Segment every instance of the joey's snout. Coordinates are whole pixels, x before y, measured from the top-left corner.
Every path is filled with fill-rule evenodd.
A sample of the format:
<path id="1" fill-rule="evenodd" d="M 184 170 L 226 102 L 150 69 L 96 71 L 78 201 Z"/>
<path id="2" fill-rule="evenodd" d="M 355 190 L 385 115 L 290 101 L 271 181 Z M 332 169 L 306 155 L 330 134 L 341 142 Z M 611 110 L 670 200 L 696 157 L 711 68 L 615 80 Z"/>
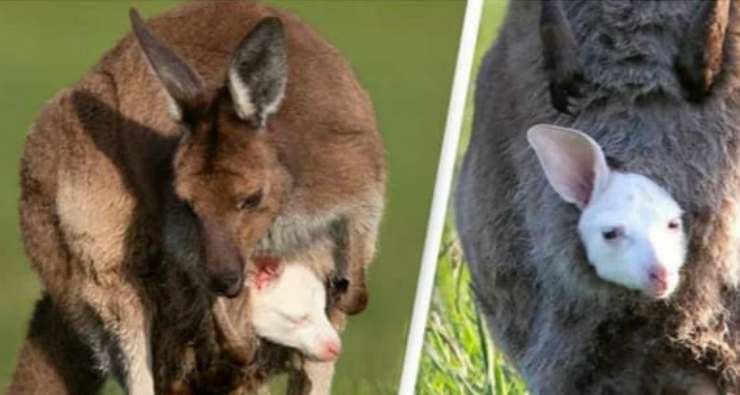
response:
<path id="1" fill-rule="evenodd" d="M 668 273 L 664 266 L 659 265 L 655 265 L 650 268 L 648 273 L 649 281 L 652 287 L 658 291 L 663 292 L 667 289 L 668 285 Z"/>
<path id="2" fill-rule="evenodd" d="M 333 328 L 326 328 L 313 339 L 307 342 L 306 349 L 309 358 L 324 362 L 336 361 L 341 353 L 342 347 L 341 340 Z"/>
<path id="3" fill-rule="evenodd" d="M 663 265 L 656 263 L 648 267 L 646 275 L 646 285 L 643 290 L 647 295 L 657 299 L 662 299 L 668 297 L 674 291 L 677 286 L 678 280 L 678 273 L 672 273 Z"/>
<path id="4" fill-rule="evenodd" d="M 337 336 L 336 336 L 326 340 L 325 341 L 322 346 L 322 350 L 319 355 L 319 359 L 327 362 L 336 360 L 339 356 L 341 352 L 341 342 Z"/>

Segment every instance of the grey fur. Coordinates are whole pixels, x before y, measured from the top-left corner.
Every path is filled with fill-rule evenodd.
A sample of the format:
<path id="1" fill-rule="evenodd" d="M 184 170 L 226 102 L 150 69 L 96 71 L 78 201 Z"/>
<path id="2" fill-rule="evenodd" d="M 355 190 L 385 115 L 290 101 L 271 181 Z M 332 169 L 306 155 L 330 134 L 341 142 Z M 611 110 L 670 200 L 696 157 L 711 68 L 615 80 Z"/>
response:
<path id="1" fill-rule="evenodd" d="M 576 117 L 561 114 L 552 107 L 539 30 L 540 1 L 512 1 L 498 40 L 485 57 L 478 76 L 473 133 L 456 192 L 456 215 L 460 238 L 472 273 L 474 289 L 495 341 L 523 375 L 534 394 L 644 394 L 740 392 L 740 345 L 737 328 L 740 317 L 738 283 L 738 246 L 732 228 L 740 218 L 738 195 L 740 189 L 740 107 L 735 91 L 740 81 L 740 71 L 736 63 L 738 26 L 730 18 L 720 70 L 700 104 L 687 101 L 674 64 L 700 2 L 689 0 L 664 2 L 654 1 L 562 1 L 563 11 L 579 47 L 577 52 L 585 80 L 581 97 L 574 101 Z M 561 201 L 550 188 L 525 137 L 526 129 L 537 123 L 551 123 L 583 130 L 599 142 L 607 155 L 622 163 L 623 170 L 641 173 L 664 186 L 687 212 L 685 221 L 690 239 L 687 262 L 678 291 L 668 302 L 651 302 L 633 292 L 601 281 L 586 262 L 576 229 L 579 210 Z M 738 3 L 732 2 L 730 16 L 738 15 Z"/>
<path id="2" fill-rule="evenodd" d="M 578 45 L 563 12 L 561 1 L 557 0 L 542 1 L 540 12 L 540 38 L 543 43 L 543 56 L 544 66 L 548 73 L 551 104 L 554 108 L 563 113 L 572 115 L 568 107 L 570 96 L 577 97 L 581 95 L 580 86 L 583 82 L 582 68 L 578 54 Z"/>

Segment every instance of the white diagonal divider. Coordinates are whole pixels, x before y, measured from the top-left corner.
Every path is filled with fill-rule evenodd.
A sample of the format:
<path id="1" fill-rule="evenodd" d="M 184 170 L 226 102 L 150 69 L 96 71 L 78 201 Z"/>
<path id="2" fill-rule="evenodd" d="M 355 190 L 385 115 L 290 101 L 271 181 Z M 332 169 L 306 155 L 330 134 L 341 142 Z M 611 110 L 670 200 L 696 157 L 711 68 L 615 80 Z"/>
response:
<path id="1" fill-rule="evenodd" d="M 444 137 L 439 161 L 430 217 L 428 224 L 419 278 L 415 298 L 413 313 L 407 343 L 399 391 L 399 395 L 414 395 L 415 388 L 424 341 L 425 329 L 433 290 L 438 257 L 452 182 L 453 174 L 465 109 L 466 99 L 470 81 L 475 50 L 483 4 L 483 0 L 468 0 L 463 24 Z"/>

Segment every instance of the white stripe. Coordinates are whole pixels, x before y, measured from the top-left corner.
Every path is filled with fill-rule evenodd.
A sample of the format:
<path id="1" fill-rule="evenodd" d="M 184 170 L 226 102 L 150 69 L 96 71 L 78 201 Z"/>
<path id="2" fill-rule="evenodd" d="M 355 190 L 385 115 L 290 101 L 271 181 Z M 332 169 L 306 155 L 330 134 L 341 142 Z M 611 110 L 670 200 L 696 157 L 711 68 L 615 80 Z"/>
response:
<path id="1" fill-rule="evenodd" d="M 249 120 L 255 113 L 255 109 L 252 101 L 251 94 L 249 89 L 239 75 L 238 70 L 232 65 L 229 71 L 228 85 L 232 98 L 235 102 L 235 110 L 240 118 L 245 121 Z"/>
<path id="2" fill-rule="evenodd" d="M 483 0 L 468 0 L 461 37 L 444 138 L 441 152 L 433 198 L 431 214 L 428 225 L 425 245 L 412 318 L 407 344 L 400 386 L 398 395 L 414 395 L 415 388 L 424 339 L 425 331 L 434 283 L 437 261 L 450 193 L 454 167 L 458 147 L 468 88 L 470 80 L 483 3 Z"/>

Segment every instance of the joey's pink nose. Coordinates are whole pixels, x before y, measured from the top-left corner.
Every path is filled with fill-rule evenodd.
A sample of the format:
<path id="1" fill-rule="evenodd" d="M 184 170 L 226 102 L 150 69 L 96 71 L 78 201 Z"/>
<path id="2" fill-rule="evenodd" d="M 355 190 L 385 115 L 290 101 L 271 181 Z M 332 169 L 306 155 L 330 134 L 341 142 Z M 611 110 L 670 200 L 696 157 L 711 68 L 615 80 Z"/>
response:
<path id="1" fill-rule="evenodd" d="M 668 273 L 667 269 L 663 266 L 659 265 L 653 265 L 649 270 L 649 280 L 652 287 L 658 294 L 662 294 L 667 290 L 668 286 Z"/>
<path id="2" fill-rule="evenodd" d="M 322 359 L 326 361 L 332 361 L 336 360 L 341 352 L 341 342 L 332 340 L 327 342 L 324 346 Z"/>

